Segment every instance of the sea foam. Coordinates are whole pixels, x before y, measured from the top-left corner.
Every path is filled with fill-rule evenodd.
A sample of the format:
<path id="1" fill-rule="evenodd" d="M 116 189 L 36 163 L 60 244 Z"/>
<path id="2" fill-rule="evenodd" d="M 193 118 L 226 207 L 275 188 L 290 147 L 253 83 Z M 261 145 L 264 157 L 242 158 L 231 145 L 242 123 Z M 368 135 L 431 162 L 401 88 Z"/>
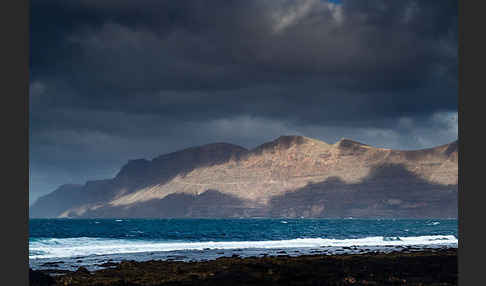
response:
<path id="1" fill-rule="evenodd" d="M 254 248 L 261 249 L 307 248 L 332 247 L 339 247 L 406 246 L 424 246 L 447 245 L 457 247 L 458 239 L 452 235 L 430 235 L 428 236 L 394 237 L 387 237 L 377 236 L 361 238 L 349 239 L 309 238 L 301 238 L 286 240 L 256 241 L 217 241 L 195 242 L 124 239 L 94 238 L 90 237 L 68 238 L 48 238 L 44 239 L 38 238 L 29 242 L 29 259 L 46 258 L 79 257 L 93 255 L 100 255 L 167 251 L 190 250 L 221 249 L 250 249 Z"/>

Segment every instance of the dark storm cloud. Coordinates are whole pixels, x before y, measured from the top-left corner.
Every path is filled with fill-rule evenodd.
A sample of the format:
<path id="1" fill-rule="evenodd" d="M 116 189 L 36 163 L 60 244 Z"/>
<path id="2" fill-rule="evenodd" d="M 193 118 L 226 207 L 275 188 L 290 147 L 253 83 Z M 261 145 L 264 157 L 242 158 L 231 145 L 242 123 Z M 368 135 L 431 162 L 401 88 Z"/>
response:
<path id="1" fill-rule="evenodd" d="M 34 78 L 55 67 L 54 76 L 61 78 L 82 94 L 82 98 L 104 97 L 118 101 L 121 94 L 133 98 L 135 93 L 152 101 L 151 95 L 162 90 L 193 90 L 211 92 L 215 90 L 228 90 L 264 84 L 282 85 L 288 82 L 299 82 L 313 78 L 319 89 L 340 88 L 380 99 L 381 93 L 402 90 L 410 91 L 432 85 L 455 85 L 443 75 L 456 71 L 452 67 L 457 65 L 456 46 L 456 11 L 454 2 L 434 1 L 400 1 L 396 3 L 377 1 L 345 1 L 331 9 L 326 1 L 151 1 L 142 3 L 109 1 L 100 3 L 93 1 L 66 2 L 59 4 L 58 13 L 52 13 L 53 7 L 48 7 L 52 18 L 40 14 L 38 20 L 33 19 L 33 64 Z M 435 104 L 441 107 L 454 107 L 456 93 Z M 43 36 L 52 29 L 59 34 L 57 38 L 44 40 Z M 320 94 L 320 98 L 326 103 L 333 94 Z M 224 102 L 225 98 L 213 97 L 215 102 Z M 45 21 L 59 21 L 46 26 Z M 290 96 L 281 95 L 284 100 Z"/>
<path id="2" fill-rule="evenodd" d="M 285 0 L 225 1 L 33 0 L 31 4 L 31 49 L 30 139 L 31 185 L 43 192 L 67 180 L 81 182 L 87 177 L 100 178 L 112 173 L 129 158 L 148 157 L 194 145 L 217 141 L 224 141 L 251 147 L 282 134 L 301 134 L 333 142 L 341 137 L 349 137 L 371 144 L 397 148 L 420 148 L 445 143 L 457 136 L 456 117 L 457 105 L 457 1 L 341 1 L 337 4 L 316 0 L 294 1 Z"/>

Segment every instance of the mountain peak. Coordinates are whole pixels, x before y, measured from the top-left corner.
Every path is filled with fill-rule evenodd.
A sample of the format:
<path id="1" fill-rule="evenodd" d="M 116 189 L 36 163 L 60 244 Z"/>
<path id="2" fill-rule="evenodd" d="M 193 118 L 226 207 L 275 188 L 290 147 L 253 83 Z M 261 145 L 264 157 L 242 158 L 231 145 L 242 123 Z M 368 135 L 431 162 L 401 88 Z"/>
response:
<path id="1" fill-rule="evenodd" d="M 336 146 L 340 148 L 347 148 L 358 147 L 369 146 L 369 145 L 361 143 L 360 142 L 345 138 L 342 138 L 334 144 Z"/>
<path id="2" fill-rule="evenodd" d="M 446 145 L 447 147 L 444 152 L 445 155 L 450 156 L 455 153 L 457 157 L 458 149 L 458 140 L 456 140 Z"/>
<path id="3" fill-rule="evenodd" d="M 308 138 L 298 135 L 284 135 L 280 136 L 272 142 L 279 144 L 287 145 L 300 144 L 304 143 Z"/>
<path id="4" fill-rule="evenodd" d="M 147 169 L 150 163 L 151 162 L 145 159 L 132 159 L 134 160 L 129 160 L 120 170 L 116 176 L 118 178 L 131 176 L 136 175 L 140 175 L 144 173 Z"/>
<path id="5" fill-rule="evenodd" d="M 282 135 L 277 138 L 273 141 L 267 142 L 255 148 L 258 151 L 270 149 L 287 149 L 293 146 L 299 145 L 303 144 L 309 140 L 309 138 L 303 136 L 293 135 Z"/>

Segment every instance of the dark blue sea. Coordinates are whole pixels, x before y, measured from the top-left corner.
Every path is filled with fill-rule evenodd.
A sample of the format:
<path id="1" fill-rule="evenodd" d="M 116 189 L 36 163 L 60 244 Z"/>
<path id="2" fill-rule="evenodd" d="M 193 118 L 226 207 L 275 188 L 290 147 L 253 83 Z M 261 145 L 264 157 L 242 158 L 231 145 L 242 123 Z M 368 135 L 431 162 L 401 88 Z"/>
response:
<path id="1" fill-rule="evenodd" d="M 234 255 L 243 257 L 269 255 L 287 255 L 352 253 L 385 252 L 400 250 L 412 251 L 427 248 L 458 247 L 458 227 L 456 219 L 425 219 L 421 220 L 399 219 L 30 219 L 29 224 L 29 262 L 32 269 L 62 269 L 73 270 L 80 266 L 93 270 L 101 268 L 100 264 L 107 262 L 118 262 L 124 260 L 136 260 L 141 261 L 154 259 L 188 261 L 199 261 Z"/>

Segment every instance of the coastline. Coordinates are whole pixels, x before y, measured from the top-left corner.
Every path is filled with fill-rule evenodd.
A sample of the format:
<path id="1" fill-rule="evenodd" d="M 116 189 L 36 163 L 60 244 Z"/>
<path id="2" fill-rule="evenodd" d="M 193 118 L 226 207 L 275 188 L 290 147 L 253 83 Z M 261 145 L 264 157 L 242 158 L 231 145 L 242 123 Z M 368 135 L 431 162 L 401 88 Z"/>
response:
<path id="1" fill-rule="evenodd" d="M 278 256 L 248 257 L 243 258 L 236 255 L 229 257 L 223 257 L 212 260 L 191 262 L 152 260 L 140 262 L 132 261 L 125 261 L 106 264 L 107 268 L 90 272 L 82 266 L 75 271 L 66 271 L 62 274 L 49 276 L 49 270 L 31 270 L 29 285 L 188 285 L 326 285 L 457 285 L 457 248 L 439 248 L 414 251 L 397 251 L 386 253 L 379 252 L 358 254 L 337 254 L 329 255 L 323 254 L 292 256 L 284 253 Z"/>

